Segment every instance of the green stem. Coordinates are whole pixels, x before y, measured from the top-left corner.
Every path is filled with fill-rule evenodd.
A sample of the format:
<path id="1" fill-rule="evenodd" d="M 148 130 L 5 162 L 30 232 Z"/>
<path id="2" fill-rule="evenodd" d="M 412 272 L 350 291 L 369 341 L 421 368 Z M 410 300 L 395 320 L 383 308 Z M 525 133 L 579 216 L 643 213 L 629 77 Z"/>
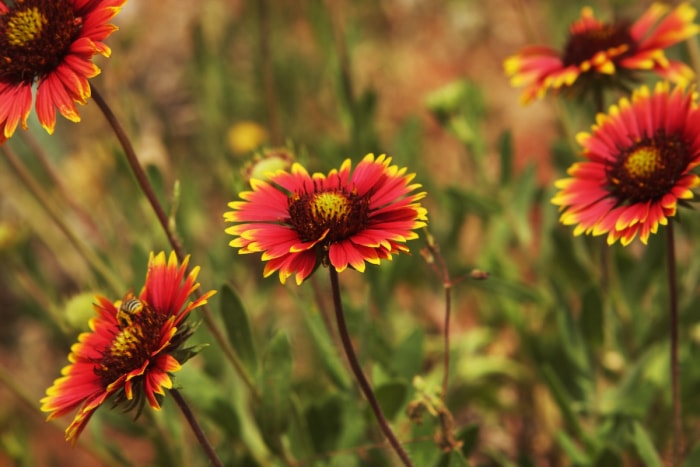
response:
<path id="1" fill-rule="evenodd" d="M 413 465 L 408 455 L 396 437 L 387 421 L 372 389 L 362 370 L 351 342 L 344 315 L 341 298 L 337 271 L 333 266 L 329 266 L 332 293 L 338 330 L 340 335 L 344 351 L 354 375 L 375 416 L 382 431 L 397 454 L 405 466 L 413 466 Z"/>
<path id="2" fill-rule="evenodd" d="M 124 152 L 130 167 L 142 192 L 148 200 L 171 246 L 181 263 L 184 259 L 185 255 L 182 245 L 171 227 L 168 217 L 160 203 L 126 133 L 109 106 L 93 84 L 92 89 L 92 97 L 99 107 L 115 134 Z M 208 306 L 204 305 L 201 309 L 203 319 L 209 331 L 232 364 L 236 372 L 256 400 L 260 400 L 260 395 L 241 361 L 235 351 L 230 347 L 210 313 Z M 199 291 L 195 291 L 197 296 L 201 296 Z"/>
<path id="3" fill-rule="evenodd" d="M 171 389 L 170 391 L 173 398 L 185 417 L 193 431 L 196 437 L 212 464 L 217 467 L 223 467 L 224 465 L 216 453 L 213 447 L 207 438 L 189 406 L 177 389 Z"/>
<path id="4" fill-rule="evenodd" d="M 672 387 L 673 434 L 672 459 L 672 466 L 680 466 L 680 457 L 683 447 L 683 440 L 681 412 L 680 377 L 679 356 L 678 352 L 679 342 L 679 323 L 677 299 L 677 281 L 674 234 L 674 227 L 673 222 L 669 222 L 667 229 L 667 254 L 669 297 L 670 317 L 670 360 Z"/>
<path id="5" fill-rule="evenodd" d="M 65 221 L 65 217 L 59 208 L 54 203 L 51 197 L 36 180 L 25 166 L 17 155 L 5 144 L 0 147 L 2 153 L 21 181 L 38 202 L 45 210 L 53 221 L 66 236 L 80 254 L 92 267 L 109 285 L 116 293 L 124 289 L 120 281 L 116 279 L 111 270 L 90 248 L 72 228 Z"/>

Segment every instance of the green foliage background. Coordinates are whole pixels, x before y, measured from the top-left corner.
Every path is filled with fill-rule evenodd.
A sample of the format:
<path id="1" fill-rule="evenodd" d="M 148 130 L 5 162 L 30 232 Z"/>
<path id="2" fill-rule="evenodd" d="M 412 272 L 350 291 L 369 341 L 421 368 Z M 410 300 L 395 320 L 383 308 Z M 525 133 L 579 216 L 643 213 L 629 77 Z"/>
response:
<path id="1" fill-rule="evenodd" d="M 602 238 L 574 238 L 551 204 L 553 183 L 578 156 L 574 133 L 588 129 L 594 118 L 589 104 L 546 100 L 522 109 L 501 71 L 501 60 L 535 39 L 560 46 L 582 3 L 452 0 L 442 2 L 390 0 L 378 2 L 266 1 L 132 2 L 116 17 L 121 29 L 109 39 L 113 57 L 98 62 L 104 72 L 91 82 L 106 97 L 128 131 L 163 204 L 168 207 L 192 264 L 200 265 L 203 290 L 219 289 L 210 302 L 214 317 L 256 384 L 259 401 L 247 390 L 203 325 L 193 337 L 194 344 L 210 344 L 174 377 L 226 465 L 389 466 L 395 463 L 346 365 L 333 326 L 323 319 L 331 310 L 329 281 L 321 268 L 301 287 L 261 277 L 264 265 L 257 255 L 239 255 L 229 247 L 222 213 L 247 185 L 246 168 L 256 154 L 282 147 L 312 171 L 328 171 L 349 157 L 356 163 L 368 152 L 389 154 L 400 167 L 408 167 L 428 193 L 429 227 L 453 278 L 467 277 L 474 268 L 490 273 L 487 280 L 462 279 L 453 288 L 449 389 L 443 403 L 454 419 L 454 433 L 462 447 L 445 453 L 432 440 L 440 422 L 428 412 L 417 425 L 405 413 L 412 400 L 436 400 L 442 380 L 444 293 L 442 282 L 421 254 L 428 231 L 409 244 L 413 254 L 340 276 L 350 331 L 364 367 L 393 426 L 418 466 L 660 466 L 667 456 L 671 430 L 665 230 L 651 238 L 648 246 L 607 247 Z M 4 159 L 0 163 L 0 376 L 0 460 L 11 465 L 207 465 L 177 407 L 167 397 L 161 412 L 146 410 L 137 421 L 106 406 L 98 411 L 75 450 L 62 441 L 67 419 L 45 425 L 37 403 L 59 372 L 78 333 L 86 328 L 94 293 L 115 299 L 142 283 L 149 251 L 170 250 L 152 212 L 134 182 L 119 147 L 93 102 L 87 105 L 78 126 L 62 121 L 50 137 L 32 120 L 29 135 L 46 150 L 57 176 L 48 175 L 22 131 L 8 142 L 48 194 L 53 205 L 96 258 L 88 262 L 21 183 Z M 685 465 L 699 464 L 698 415 L 700 312 L 697 289 L 700 261 L 694 253 L 700 222 L 694 210 L 682 210 L 677 228 L 683 415 L 686 440 Z M 235 123 L 254 122 L 268 133 L 259 146 L 238 154 L 228 141 Z M 602 17 L 612 10 L 635 17 L 644 10 L 636 1 L 596 3 Z M 687 59 L 684 46 L 669 53 Z"/>

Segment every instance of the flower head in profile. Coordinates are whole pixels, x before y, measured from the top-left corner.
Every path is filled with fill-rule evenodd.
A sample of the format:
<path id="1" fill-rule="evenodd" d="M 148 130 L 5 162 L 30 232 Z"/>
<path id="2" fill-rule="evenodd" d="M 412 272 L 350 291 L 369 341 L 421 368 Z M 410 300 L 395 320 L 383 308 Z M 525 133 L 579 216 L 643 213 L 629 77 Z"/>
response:
<path id="1" fill-rule="evenodd" d="M 107 23 L 119 12 L 126 0 L 18 0 L 12 1 L 0 0 L 0 142 L 10 138 L 20 123 L 25 129 L 32 104 L 32 87 L 36 84 L 36 111 L 40 123 L 49 133 L 53 132 L 56 119 L 55 110 L 71 121 L 80 121 L 75 103 L 85 104 L 91 93 L 88 79 L 97 76 L 101 70 L 91 61 L 94 54 L 109 56 L 110 50 L 103 42 L 117 27 Z"/>
<path id="2" fill-rule="evenodd" d="M 172 387 L 171 374 L 179 370 L 182 362 L 177 357 L 186 353 L 182 346 L 193 330 L 185 320 L 191 310 L 204 304 L 215 291 L 211 291 L 190 302 L 190 297 L 199 286 L 196 280 L 199 270 L 197 266 L 187 275 L 188 257 L 180 265 L 174 253 L 166 260 L 165 253 L 150 256 L 145 284 L 139 296 L 128 293 L 124 298 L 113 303 L 105 297 L 98 296 L 94 306 L 97 313 L 89 322 L 90 331 L 80 334 L 68 357 L 70 364 L 62 370 L 62 374 L 47 391 L 42 401 L 41 411 L 50 412 L 47 421 L 65 415 L 80 407 L 66 433 L 66 440 L 75 443 L 94 412 L 110 397 L 116 405 L 123 405 L 126 411 L 136 407 L 140 410 L 146 400 L 153 409 L 159 409 L 164 390 Z"/>
<path id="3" fill-rule="evenodd" d="M 592 89 L 599 89 L 603 86 L 626 88 L 629 81 L 636 81 L 635 73 L 640 70 L 653 71 L 666 80 L 685 86 L 694 76 L 692 69 L 681 62 L 667 59 L 665 49 L 698 33 L 700 28 L 693 22 L 697 11 L 687 3 L 682 3 L 671 11 L 667 5 L 654 2 L 638 20 L 633 23 L 623 21 L 611 23 L 604 23 L 595 18 L 590 6 L 583 8 L 580 18 L 571 25 L 568 40 L 562 52 L 547 46 L 529 46 L 504 61 L 504 69 L 514 87 L 525 87 L 521 100 L 525 105 L 536 98 L 542 98 L 548 90 L 573 90 L 582 94 Z"/>
<path id="4" fill-rule="evenodd" d="M 311 175 L 298 163 L 292 166 L 291 172 L 279 171 L 269 176 L 267 180 L 251 179 L 252 190 L 240 194 L 242 200 L 229 203 L 231 211 L 224 214 L 225 220 L 237 224 L 225 230 L 235 237 L 229 244 L 241 253 L 262 253 L 262 260 L 267 262 L 264 271 L 265 278 L 277 271 L 282 283 L 294 273 L 299 285 L 321 264 L 333 267 L 340 273 L 349 266 L 359 271 L 364 271 L 366 262 L 377 264 L 383 259 L 390 259 L 394 253 L 409 251 L 404 242 L 418 237 L 414 230 L 427 224 L 427 212 L 418 202 L 426 193 L 412 193 L 421 186 L 410 182 L 415 176 L 391 164 L 391 158 L 369 154 L 352 170 L 350 160 L 346 160 L 338 170 L 333 170 L 327 175 L 318 173 Z"/>
<path id="5" fill-rule="evenodd" d="M 611 107 L 607 115 L 599 114 L 591 133 L 582 133 L 578 135 L 586 161 L 574 164 L 568 171 L 570 177 L 555 182 L 559 191 L 551 201 L 561 209 L 560 221 L 566 225 L 575 225 L 574 234 L 607 235 L 607 244 L 612 244 L 619 239 L 623 245 L 628 245 L 638 234 L 641 241 L 646 244 L 651 233 L 656 233 L 659 225 L 667 225 L 669 217 L 676 215 L 677 205 L 693 197 L 692 188 L 698 185 L 700 177 L 691 171 L 700 163 L 700 114 L 696 102 L 696 93 L 692 90 L 686 93 L 680 86 L 671 91 L 668 82 L 661 82 L 651 92 L 645 86 L 634 92 L 631 102 L 624 98 Z"/>

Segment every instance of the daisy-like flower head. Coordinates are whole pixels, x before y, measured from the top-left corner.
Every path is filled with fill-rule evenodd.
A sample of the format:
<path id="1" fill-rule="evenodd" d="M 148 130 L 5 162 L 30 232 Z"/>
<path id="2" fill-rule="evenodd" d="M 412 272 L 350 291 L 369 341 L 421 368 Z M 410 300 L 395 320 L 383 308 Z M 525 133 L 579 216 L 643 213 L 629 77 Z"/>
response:
<path id="1" fill-rule="evenodd" d="M 583 147 L 584 162 L 575 163 L 567 172 L 571 177 L 555 182 L 559 191 L 551 201 L 561 209 L 560 221 L 566 225 L 575 225 L 574 234 L 607 235 L 607 244 L 612 244 L 619 239 L 623 245 L 628 245 L 638 234 L 641 241 L 646 244 L 651 233 L 656 233 L 659 225 L 667 225 L 669 217 L 674 216 L 678 204 L 694 197 L 691 189 L 700 183 L 700 177 L 690 171 L 700 163 L 700 112 L 696 103 L 697 95 L 693 89 L 686 93 L 680 85 L 671 92 L 668 82 L 661 82 L 651 92 L 645 86 L 634 92 L 631 102 L 624 98 L 611 107 L 608 114 L 599 114 L 591 133 L 579 133 L 578 140 Z"/>
<path id="2" fill-rule="evenodd" d="M 0 0 L 0 143 L 11 137 L 19 123 L 25 129 L 32 104 L 32 87 L 36 83 L 36 110 L 39 121 L 49 133 L 53 132 L 56 120 L 55 109 L 67 119 L 76 122 L 80 119 L 74 102 L 85 104 L 91 93 L 88 79 L 97 76 L 101 70 L 91 61 L 93 55 L 98 54 L 109 56 L 111 50 L 102 42 L 117 28 L 107 22 L 121 10 L 125 0 Z"/>
<path id="3" fill-rule="evenodd" d="M 164 390 L 172 388 L 171 374 L 179 370 L 182 363 L 176 357 L 182 345 L 193 331 L 185 320 L 191 310 L 204 304 L 215 291 L 211 291 L 190 302 L 190 297 L 199 286 L 196 280 L 200 268 L 196 267 L 186 276 L 189 256 L 180 265 L 174 253 L 166 260 L 165 253 L 150 256 L 145 284 L 139 296 L 128 293 L 124 298 L 113 303 L 105 297 L 98 296 L 94 305 L 97 315 L 89 321 L 90 331 L 80 334 L 68 357 L 70 364 L 62 369 L 62 374 L 47 391 L 42 401 L 41 411 L 50 412 L 47 421 L 67 414 L 80 407 L 72 422 L 66 431 L 66 440 L 74 444 L 96 409 L 112 396 L 115 405 L 123 405 L 126 411 L 136 407 L 140 410 L 146 400 L 153 409 L 159 409 Z"/>
<path id="4" fill-rule="evenodd" d="M 504 61 L 504 69 L 514 87 L 526 87 L 520 99 L 525 105 L 536 98 L 542 98 L 548 90 L 574 89 L 582 93 L 601 86 L 626 87 L 626 82 L 635 80 L 635 72 L 641 70 L 653 71 L 666 80 L 685 86 L 694 76 L 693 70 L 681 62 L 670 60 L 665 56 L 665 49 L 698 33 L 700 27 L 693 22 L 697 11 L 686 2 L 669 12 L 669 7 L 660 3 L 655 3 L 634 23 L 626 22 L 604 23 L 595 18 L 590 7 L 584 7 L 580 18 L 571 25 L 568 40 L 562 52 L 547 46 L 529 46 Z"/>
<path id="5" fill-rule="evenodd" d="M 321 264 L 333 267 L 340 273 L 349 266 L 362 272 L 366 262 L 378 265 L 381 259 L 391 259 L 392 254 L 409 251 L 404 242 L 418 237 L 414 230 L 426 225 L 427 212 L 418 202 L 426 193 L 412 193 L 421 186 L 410 183 L 414 176 L 392 164 L 390 157 L 368 154 L 352 171 L 350 160 L 345 160 L 339 170 L 333 170 L 327 175 L 318 173 L 311 175 L 297 162 L 292 167 L 291 172 L 279 171 L 269 176 L 267 180 L 251 179 L 252 190 L 240 194 L 242 200 L 228 203 L 232 211 L 224 213 L 224 220 L 238 224 L 225 230 L 236 238 L 229 243 L 241 253 L 262 253 L 262 260 L 267 262 L 264 271 L 265 278 L 277 271 L 283 284 L 291 274 L 296 274 L 296 283 L 300 284 Z"/>

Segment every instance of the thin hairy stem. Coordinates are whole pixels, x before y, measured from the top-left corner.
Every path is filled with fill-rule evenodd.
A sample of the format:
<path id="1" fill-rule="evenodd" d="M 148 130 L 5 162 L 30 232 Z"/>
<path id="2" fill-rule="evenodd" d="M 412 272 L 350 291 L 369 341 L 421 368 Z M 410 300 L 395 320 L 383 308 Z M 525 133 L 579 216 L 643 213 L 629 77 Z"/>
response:
<path id="1" fill-rule="evenodd" d="M 66 236 L 80 254 L 91 266 L 108 284 L 112 288 L 115 293 L 120 293 L 124 288 L 120 281 L 116 279 L 111 270 L 93 250 L 82 240 L 81 236 L 74 231 L 66 220 L 60 209 L 56 206 L 51 197 L 44 189 L 22 162 L 20 158 L 5 144 L 0 147 L 2 153 L 12 169 L 17 175 L 20 180 L 43 208 L 58 227 Z"/>
<path id="2" fill-rule="evenodd" d="M 442 393 L 443 398 L 447 397 L 449 379 L 450 359 L 450 339 L 451 305 L 451 291 L 453 284 L 448 268 L 443 256 L 441 255 L 439 246 L 432 235 L 426 229 L 425 231 L 427 242 L 426 249 L 423 253 L 424 258 L 431 267 L 437 276 L 441 279 L 445 294 L 445 310 L 443 332 L 443 370 Z"/>
<path id="3" fill-rule="evenodd" d="M 681 453 L 683 449 L 683 440 L 681 412 L 680 379 L 679 357 L 678 353 L 679 341 L 679 323 L 677 297 L 677 281 L 674 234 L 674 227 L 673 222 L 669 222 L 667 229 L 667 255 L 670 317 L 670 362 L 672 386 L 673 435 L 672 456 L 672 466 L 679 466 Z"/>
<path id="4" fill-rule="evenodd" d="M 171 389 L 170 391 L 176 403 L 182 412 L 193 431 L 198 441 L 202 447 L 205 453 L 213 465 L 217 467 L 223 467 L 224 465 L 216 453 L 213 447 L 207 438 L 189 406 L 177 389 Z"/>
<path id="5" fill-rule="evenodd" d="M 342 342 L 342 346 L 354 375 L 377 420 L 380 427 L 390 444 L 405 466 L 411 466 L 413 465 L 408 455 L 396 437 L 388 423 L 384 415 L 373 391 L 361 368 L 353 347 L 346 324 L 342 304 L 338 278 L 338 274 L 334 267 L 329 267 L 333 300 L 338 330 Z"/>
<path id="6" fill-rule="evenodd" d="M 141 190 L 148 200 L 173 250 L 181 263 L 185 259 L 185 254 L 183 248 L 172 227 L 165 210 L 160 203 L 126 133 L 106 102 L 98 91 L 92 85 L 92 97 L 99 107 L 114 132 L 126 156 L 127 160 Z M 207 305 L 200 307 L 204 322 L 211 334 L 232 364 L 235 370 L 257 402 L 260 398 L 260 394 L 237 354 L 229 345 L 213 319 Z M 195 291 L 196 296 L 201 296 L 200 291 Z"/>

